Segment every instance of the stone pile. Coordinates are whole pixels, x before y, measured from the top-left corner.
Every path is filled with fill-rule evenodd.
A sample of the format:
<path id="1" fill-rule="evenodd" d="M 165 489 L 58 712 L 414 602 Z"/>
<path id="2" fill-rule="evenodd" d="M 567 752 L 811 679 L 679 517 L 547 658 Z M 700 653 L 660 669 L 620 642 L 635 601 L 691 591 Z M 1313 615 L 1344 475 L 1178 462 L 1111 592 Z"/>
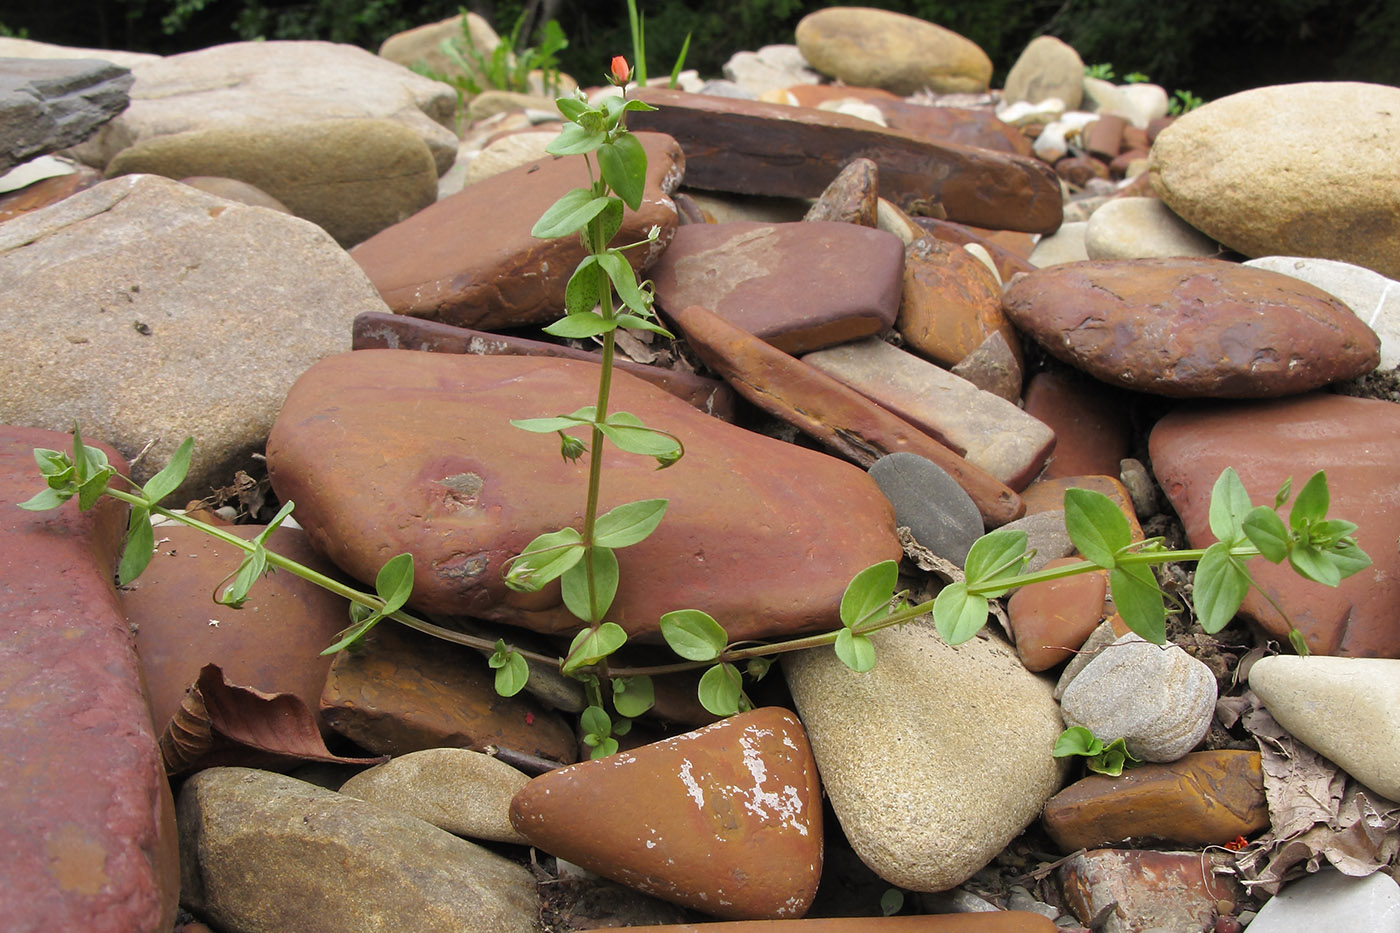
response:
<path id="1" fill-rule="evenodd" d="M 1261 561 L 1229 642 L 1182 629 L 1162 648 L 1127 633 L 1099 573 L 1021 588 L 982 637 L 952 649 L 922 620 L 878 636 L 876 668 L 857 675 L 823 648 L 792 654 L 749 691 L 757 708 L 719 722 L 696 703 L 694 673 L 657 677 L 657 703 L 609 758 L 584 762 L 581 686 L 541 664 L 524 694 L 501 698 L 479 653 L 384 623 L 356 650 L 317 656 L 346 623 L 339 601 L 285 573 L 263 581 L 240 611 L 208 600 L 237 562 L 233 545 L 162 524 L 147 575 L 117 592 L 109 576 L 126 522 L 116 503 L 35 514 L 0 504 L 0 703 L 12 766 L 2 770 L 4 913 L 13 929 L 171 930 L 177 895 L 196 931 L 561 929 L 763 919 L 815 930 L 1237 930 L 1272 892 L 1254 927 L 1295 930 L 1321 909 L 1360 928 L 1397 909 L 1399 532 L 1400 188 L 1388 166 L 1400 136 L 1400 90 L 1347 83 L 1261 87 L 1167 121 L 1163 89 L 1087 79 L 1075 50 L 1049 36 L 1033 41 L 997 92 L 983 51 L 940 26 L 876 9 L 830 8 L 803 19 L 792 45 L 739 54 L 703 95 L 649 87 L 632 121 L 650 157 L 642 208 L 626 213 L 618 243 L 656 237 L 628 254 L 678 339 L 624 339 L 614 405 L 682 438 L 687 455 L 670 469 L 608 448 L 601 506 L 664 496 L 669 510 L 656 534 L 619 554 L 622 583 L 611 615 L 652 658 L 663 611 L 704 608 L 741 641 L 835 629 L 844 586 L 860 568 L 908 554 L 907 583 L 926 596 L 957 574 L 974 540 L 995 526 L 1024 528 L 1041 564 L 1072 555 L 1061 504 L 1068 487 L 1101 490 L 1123 510 L 1136 541 L 1170 530 L 1170 506 L 1190 547 L 1209 544 L 1211 484 L 1232 465 L 1255 503 L 1327 469 L 1333 514 L 1351 520 L 1374 565 L 1329 590 Z M 64 148 L 71 162 L 28 163 L 0 183 L 0 315 L 11 340 L 0 370 L 0 483 L 10 504 L 38 491 L 32 448 L 70 448 L 73 420 L 143 483 L 193 434 L 197 458 L 176 505 L 235 481 L 245 510 L 259 512 L 258 458 L 297 519 L 267 543 L 334 578 L 369 582 L 394 553 L 415 555 L 412 609 L 453 630 L 556 656 L 576 626 L 556 587 L 521 595 L 502 585 L 502 564 L 539 533 L 580 522 L 587 467 L 508 423 L 591 404 L 599 366 L 590 347 L 544 340 L 581 253 L 577 239 L 533 240 L 528 230 L 547 205 L 588 178 L 580 161 L 546 155 L 548 100 L 481 94 L 462 140 L 452 89 L 408 71 L 422 37 L 404 36 L 379 55 L 327 42 L 238 43 L 160 59 L 1 39 L 0 166 Z M 1082 778 L 1051 750 L 1066 724 L 1125 741 L 1142 768 Z M 1317 817 L 1288 816 L 1285 746 L 1309 764 Z M 905 915 L 873 920 L 888 887 L 907 891 Z M 1315 657 L 1268 656 L 1293 627 Z M 1308 860 L 1337 866 L 1290 886 Z M 548 885 L 522 866 L 554 864 Z"/>

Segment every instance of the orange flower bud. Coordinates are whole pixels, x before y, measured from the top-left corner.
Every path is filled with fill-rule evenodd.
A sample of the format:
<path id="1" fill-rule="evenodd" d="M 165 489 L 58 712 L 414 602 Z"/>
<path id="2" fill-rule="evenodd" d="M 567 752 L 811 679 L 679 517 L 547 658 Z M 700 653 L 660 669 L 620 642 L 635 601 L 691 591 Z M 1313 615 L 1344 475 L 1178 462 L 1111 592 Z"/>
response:
<path id="1" fill-rule="evenodd" d="M 617 85 L 624 85 L 628 82 L 631 73 L 628 63 L 624 57 L 619 55 L 614 57 L 611 62 L 611 74 L 614 80 Z"/>

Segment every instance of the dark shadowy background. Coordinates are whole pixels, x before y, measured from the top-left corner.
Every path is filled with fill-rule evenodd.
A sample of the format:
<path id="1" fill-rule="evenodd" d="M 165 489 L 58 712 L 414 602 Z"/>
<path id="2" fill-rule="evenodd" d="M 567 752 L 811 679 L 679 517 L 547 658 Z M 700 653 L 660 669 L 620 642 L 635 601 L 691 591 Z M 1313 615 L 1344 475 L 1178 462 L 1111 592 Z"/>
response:
<path id="1" fill-rule="evenodd" d="M 1185 88 L 1208 100 L 1251 87 L 1310 80 L 1358 80 L 1400 85 L 1400 0 L 905 0 L 863 0 L 866 5 L 901 11 L 941 24 L 978 43 L 994 61 L 996 86 L 1029 39 L 1048 32 L 1072 44 L 1087 64 L 1112 63 L 1118 78 L 1139 71 L 1169 89 Z M 172 54 L 241 39 L 317 38 L 352 43 L 374 50 L 389 34 L 456 14 L 461 0 L 0 0 L 0 32 L 58 44 Z M 652 75 L 668 72 L 687 32 L 694 33 L 686 65 L 714 78 L 732 52 L 793 41 L 793 29 L 802 15 L 837 3 L 790 0 L 638 0 L 646 21 L 648 61 Z M 478 0 L 467 4 L 505 33 L 523 11 L 534 19 L 557 18 L 571 43 L 561 56 L 563 69 L 584 84 L 599 83 L 611 55 L 630 51 L 625 0 Z"/>

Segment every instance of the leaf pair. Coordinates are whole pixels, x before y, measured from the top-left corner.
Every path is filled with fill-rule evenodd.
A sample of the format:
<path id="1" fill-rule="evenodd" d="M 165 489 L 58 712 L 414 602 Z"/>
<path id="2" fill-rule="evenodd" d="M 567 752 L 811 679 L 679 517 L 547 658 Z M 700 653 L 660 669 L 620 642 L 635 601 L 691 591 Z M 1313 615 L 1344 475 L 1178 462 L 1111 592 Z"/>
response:
<path id="1" fill-rule="evenodd" d="M 322 656 L 332 654 L 349 646 L 361 638 L 382 619 L 401 609 L 411 594 L 414 578 L 414 565 L 412 553 L 402 553 L 386 562 L 377 574 L 375 589 L 381 605 L 365 614 L 340 633 L 336 642 L 321 652 Z M 356 602 L 351 608 L 363 608 Z"/>
<path id="2" fill-rule="evenodd" d="M 688 661 L 704 662 L 716 660 L 722 655 L 728 644 L 728 636 L 723 627 L 710 615 L 700 610 L 687 609 L 669 612 L 661 616 L 659 623 L 660 630 L 669 647 L 678 655 Z M 724 661 L 707 669 L 701 677 L 698 687 L 698 698 L 706 710 L 717 716 L 728 716 L 753 707 L 742 688 L 742 673 L 734 664 Z"/>
<path id="3" fill-rule="evenodd" d="M 1084 558 L 1109 572 L 1109 584 L 1115 607 L 1129 629 L 1150 642 L 1161 645 L 1165 642 L 1165 597 L 1149 564 L 1120 560 L 1134 548 L 1131 529 L 1127 518 L 1113 501 L 1101 493 L 1072 487 L 1065 492 L 1065 524 L 1071 540 Z"/>
<path id="4" fill-rule="evenodd" d="M 73 434 L 73 451 L 71 456 L 59 451 L 37 448 L 32 453 L 48 487 L 18 506 L 29 511 L 44 511 L 56 508 L 74 496 L 78 497 L 80 511 L 89 510 L 107 489 L 109 480 L 115 473 L 105 453 L 99 448 L 86 446 L 82 440 L 79 427 L 75 422 Z"/>
<path id="5" fill-rule="evenodd" d="M 613 412 L 603 422 L 596 421 L 596 406 L 585 406 L 571 414 L 546 418 L 514 419 L 510 423 L 514 426 L 533 433 L 561 432 L 562 437 L 562 430 L 585 425 L 595 428 L 621 450 L 655 458 L 660 469 L 671 466 L 683 456 L 684 448 L 678 438 L 668 432 L 648 427 L 636 416 L 627 412 Z M 569 458 L 570 448 L 565 447 L 565 457 Z"/>
<path id="6" fill-rule="evenodd" d="M 1003 595 L 1013 586 L 1013 582 L 1001 583 L 1021 573 L 1028 559 L 1026 532 L 1012 529 L 998 529 L 979 538 L 970 549 L 964 564 L 965 582 L 950 583 L 941 590 L 934 601 L 933 610 L 935 627 L 945 642 L 951 645 L 962 644 L 976 635 L 986 623 L 989 609 L 988 599 Z"/>
<path id="7" fill-rule="evenodd" d="M 567 573 L 582 561 L 586 550 L 608 555 L 594 557 L 592 567 L 596 580 L 611 572 L 615 592 L 617 570 L 615 557 L 611 557 L 611 549 L 626 547 L 642 541 L 654 531 L 664 517 L 668 499 L 648 499 L 621 505 L 598 517 L 594 526 L 594 548 L 584 548 L 582 536 L 576 529 L 566 528 L 540 535 L 528 544 L 511 562 L 504 579 L 508 588 L 523 592 L 533 592 Z M 595 619 L 576 613 L 590 623 L 597 621 L 606 610 L 605 605 Z M 565 580 L 566 590 L 571 585 Z M 566 603 L 570 597 L 566 591 Z"/>
<path id="8" fill-rule="evenodd" d="M 1082 756 L 1087 759 L 1086 764 L 1090 771 L 1111 776 L 1119 776 L 1125 768 L 1131 769 L 1141 764 L 1141 760 L 1127 750 L 1125 740 L 1120 737 L 1106 744 L 1085 727 L 1076 726 L 1066 729 L 1058 738 L 1051 753 L 1056 757 Z"/>
<path id="9" fill-rule="evenodd" d="M 843 593 L 839 611 L 843 627 L 837 634 L 833 647 L 838 659 L 854 672 L 863 673 L 873 669 L 876 661 L 874 645 L 869 636 L 857 630 L 863 623 L 889 615 L 899 568 L 896 561 L 886 560 L 866 568 L 854 576 Z"/>

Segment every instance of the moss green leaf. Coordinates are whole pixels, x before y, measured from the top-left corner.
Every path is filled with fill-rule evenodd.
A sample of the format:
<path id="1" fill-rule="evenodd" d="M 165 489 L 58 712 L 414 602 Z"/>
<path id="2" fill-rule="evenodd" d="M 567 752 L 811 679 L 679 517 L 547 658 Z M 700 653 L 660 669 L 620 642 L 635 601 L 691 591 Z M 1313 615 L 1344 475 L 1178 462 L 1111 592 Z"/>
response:
<path id="1" fill-rule="evenodd" d="M 151 504 L 156 504 L 169 495 L 184 481 L 189 469 L 194 441 L 192 437 L 187 437 L 177 449 L 166 466 L 154 475 L 143 487 L 144 496 Z"/>
<path id="2" fill-rule="evenodd" d="M 647 173 L 647 156 L 644 148 L 638 139 L 630 133 L 620 133 L 612 142 L 602 144 L 597 151 L 598 162 L 603 179 L 622 200 L 634 211 L 640 208 Z"/>
<path id="3" fill-rule="evenodd" d="M 1108 569 L 1116 567 L 1116 554 L 1131 543 L 1131 530 L 1126 517 L 1114 502 L 1103 494 L 1090 490 L 1071 488 L 1066 490 L 1064 499 L 1066 528 L 1073 544 L 1085 558 L 1098 566 Z"/>
<path id="4" fill-rule="evenodd" d="M 595 197 L 592 191 L 586 188 L 576 188 L 567 193 L 546 210 L 530 231 L 535 238 L 552 239 L 580 231 L 595 217 L 606 208 L 610 199 L 606 197 Z"/>
<path id="5" fill-rule="evenodd" d="M 619 714 L 631 718 L 639 717 L 654 706 L 654 686 L 651 678 L 643 674 L 631 677 L 613 679 L 613 705 Z"/>
<path id="6" fill-rule="evenodd" d="M 1110 571 L 1110 585 L 1115 607 L 1129 629 L 1148 641 L 1160 645 L 1165 643 L 1165 607 L 1162 593 L 1150 567 L 1145 564 L 1136 563 L 1121 565 Z"/>
<path id="7" fill-rule="evenodd" d="M 1196 569 L 1193 593 L 1195 610 L 1203 630 L 1209 633 L 1216 633 L 1233 619 L 1249 589 L 1249 576 L 1240 561 L 1229 554 L 1229 544 L 1222 540 L 1208 547 Z"/>
<path id="8" fill-rule="evenodd" d="M 664 639 L 673 652 L 685 660 L 702 662 L 713 660 L 718 657 L 728 643 L 727 632 L 714 618 L 700 610 L 686 609 L 669 612 L 660 617 L 659 626 Z"/>
<path id="9" fill-rule="evenodd" d="M 888 614 L 889 606 L 897 582 L 898 564 L 891 559 L 870 566 L 857 573 L 848 584 L 843 594 L 839 610 L 842 623 L 848 629 L 878 614 L 882 616 Z"/>
<path id="10" fill-rule="evenodd" d="M 867 672 L 875 666 L 876 660 L 874 645 L 868 636 L 855 634 L 848 628 L 842 628 L 837 634 L 834 646 L 837 657 L 849 668 L 858 673 Z"/>
<path id="11" fill-rule="evenodd" d="M 1274 510 L 1264 506 L 1258 506 L 1250 511 L 1242 524 L 1245 535 L 1268 561 L 1279 564 L 1287 555 L 1291 538 L 1282 520 Z"/>
<path id="12" fill-rule="evenodd" d="M 129 517 L 128 531 L 118 570 L 118 582 L 122 585 L 126 585 L 137 579 L 150 563 L 154 552 L 154 537 L 148 509 L 141 507 L 132 507 Z"/>
<path id="13" fill-rule="evenodd" d="M 594 540 L 597 545 L 613 548 L 627 547 L 644 540 L 658 527 L 666 512 L 668 500 L 657 498 L 637 501 L 618 506 L 596 519 L 594 530 Z"/>
<path id="14" fill-rule="evenodd" d="M 739 712 L 743 696 L 742 685 L 742 675 L 734 665 L 727 663 L 721 663 L 710 668 L 702 675 L 698 687 L 698 697 L 703 707 L 712 714 L 719 716 L 729 716 Z"/>
<path id="15" fill-rule="evenodd" d="M 1227 467 L 1221 474 L 1214 485 L 1211 496 L 1209 510 L 1209 525 L 1216 538 L 1232 547 L 1245 541 L 1242 525 L 1252 508 L 1247 491 L 1235 470 Z"/>
<path id="16" fill-rule="evenodd" d="M 953 645 L 962 644 L 976 635 L 986 623 L 988 612 L 988 600 L 982 596 L 968 593 L 965 583 L 955 582 L 944 587 L 935 599 L 933 609 L 935 628 L 946 643 Z"/>
<path id="17" fill-rule="evenodd" d="M 592 665 L 611 655 L 625 644 L 627 637 L 625 630 L 615 623 L 605 621 L 595 629 L 585 629 L 576 635 L 561 670 L 566 674 L 583 667 Z"/>
<path id="18" fill-rule="evenodd" d="M 582 538 L 578 531 L 572 528 L 565 528 L 558 531 L 540 535 L 529 544 L 511 564 L 504 581 L 509 588 L 524 592 L 537 591 L 549 582 L 559 577 L 582 559 L 583 553 Z"/>
<path id="19" fill-rule="evenodd" d="M 576 616 L 586 622 L 595 623 L 603 620 L 615 597 L 619 580 L 618 562 L 612 549 L 596 545 L 585 550 L 584 557 L 561 576 L 561 593 L 566 607 Z M 593 578 L 593 587 L 590 600 L 588 574 L 591 567 Z"/>

